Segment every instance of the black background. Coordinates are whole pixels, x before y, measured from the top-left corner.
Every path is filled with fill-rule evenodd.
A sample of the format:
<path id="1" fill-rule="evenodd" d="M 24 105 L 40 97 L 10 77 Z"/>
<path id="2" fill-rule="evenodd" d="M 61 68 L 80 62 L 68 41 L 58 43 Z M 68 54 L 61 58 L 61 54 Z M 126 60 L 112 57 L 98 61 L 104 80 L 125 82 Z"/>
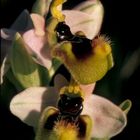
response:
<path id="1" fill-rule="evenodd" d="M 97 82 L 97 88 L 95 89 L 95 93 L 101 92 L 107 93 L 102 91 L 103 87 L 106 87 L 106 81 L 109 86 L 110 90 L 106 90 L 112 92 L 110 95 L 104 95 L 111 99 L 114 103 L 119 103 L 127 98 L 131 100 L 133 104 L 132 108 L 128 115 L 128 124 L 124 131 L 112 139 L 115 140 L 121 140 L 136 139 L 139 137 L 140 127 L 140 78 L 140 61 L 133 73 L 128 77 L 120 80 L 116 75 L 118 76 L 122 68 L 125 63 L 126 58 L 132 55 L 136 51 L 140 50 L 140 37 L 139 32 L 140 26 L 139 22 L 140 16 L 138 0 L 133 0 L 135 1 L 129 0 L 102 0 L 104 7 L 105 11 L 105 15 L 102 28 L 101 29 L 101 33 L 109 36 L 113 40 L 115 44 L 113 48 L 114 54 L 115 66 L 101 81 Z M 19 119 L 12 115 L 6 107 L 2 107 L 0 115 L 0 126 L 3 131 L 0 131 L 5 136 L 1 139 L 8 140 L 8 139 L 15 140 L 31 140 L 34 138 L 33 129 L 22 123 Z M 28 9 L 30 11 L 33 4 L 35 0 L 5 0 L 1 5 L 1 17 L 0 24 L 1 28 L 5 27 L 8 28 L 13 23 L 16 18 L 24 9 Z M 68 0 L 67 4 L 65 4 L 65 8 L 69 8 L 83 0 Z M 113 91 L 114 93 L 114 99 L 113 97 Z M 117 84 L 119 86 L 117 89 Z M 61 72 L 64 70 L 60 70 Z M 139 61 L 140 57 L 139 55 Z M 100 89 L 101 86 L 101 90 Z"/>

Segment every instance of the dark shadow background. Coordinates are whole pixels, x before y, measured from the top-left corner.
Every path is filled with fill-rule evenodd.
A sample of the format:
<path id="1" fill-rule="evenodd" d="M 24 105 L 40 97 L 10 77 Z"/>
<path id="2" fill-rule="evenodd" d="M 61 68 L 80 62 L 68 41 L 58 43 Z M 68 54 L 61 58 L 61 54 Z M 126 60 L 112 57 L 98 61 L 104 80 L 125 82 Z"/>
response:
<path id="1" fill-rule="evenodd" d="M 128 99 L 132 100 L 133 105 L 131 110 L 128 115 L 128 124 L 124 131 L 111 140 L 120 140 L 124 139 L 126 140 L 130 139 L 134 139 L 139 136 L 140 126 L 140 41 L 140 34 L 139 36 L 140 26 L 139 22 L 140 16 L 138 0 L 131 1 L 129 0 L 101 0 L 104 6 L 105 12 L 104 21 L 101 30 L 101 34 L 105 34 L 111 38 L 112 42 L 112 46 L 115 64 L 115 65 L 107 74 L 103 79 L 98 82 L 95 90 L 95 94 L 99 94 L 108 98 L 117 104 L 120 104 L 123 100 Z M 2 106 L 0 113 L 0 124 L 1 130 L 1 134 L 4 134 L 3 140 L 9 140 L 7 139 L 15 140 L 33 140 L 34 136 L 32 127 L 28 127 L 27 125 L 22 123 L 19 119 L 14 116 L 9 112 L 8 107 Z M 13 23 L 16 18 L 24 9 L 28 9 L 30 11 L 33 4 L 35 0 L 1 0 L 1 17 L 0 24 L 1 28 L 5 27 L 8 28 Z M 70 8 L 83 0 L 68 0 L 67 4 L 65 4 L 64 8 Z M 64 73 L 65 71 L 62 66 L 58 71 Z M 126 72 L 130 71 L 130 73 Z"/>

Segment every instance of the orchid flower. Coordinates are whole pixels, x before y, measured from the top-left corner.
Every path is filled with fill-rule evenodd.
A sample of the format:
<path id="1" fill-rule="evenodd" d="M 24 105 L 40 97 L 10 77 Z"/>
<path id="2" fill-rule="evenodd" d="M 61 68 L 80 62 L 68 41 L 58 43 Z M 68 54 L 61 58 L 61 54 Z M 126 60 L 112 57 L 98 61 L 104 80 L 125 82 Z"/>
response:
<path id="1" fill-rule="evenodd" d="M 82 115 L 89 115 L 93 122 L 93 127 L 91 133 L 91 137 L 96 138 L 110 138 L 116 135 L 122 131 L 126 125 L 127 123 L 126 112 L 127 114 L 131 106 L 131 101 L 127 100 L 121 105 L 122 109 L 114 104 L 110 101 L 104 98 L 97 95 L 92 94 L 93 89 L 94 91 L 95 83 L 91 85 L 80 85 L 80 87 L 85 94 L 84 93 L 84 98 Z M 57 108 L 57 104 L 59 97 L 60 89 L 65 86 L 69 86 L 69 83 L 64 77 L 60 75 L 56 75 L 55 79 L 54 80 L 54 87 L 32 87 L 25 90 L 20 93 L 13 98 L 10 104 L 10 109 L 12 113 L 18 117 L 25 123 L 29 125 L 34 127 L 36 129 L 38 125 L 40 116 L 42 119 L 43 115 L 48 115 L 44 113 L 42 115 L 42 111 L 43 113 L 46 107 L 47 109 L 49 106 Z M 39 125 L 44 126 L 45 121 Z M 127 103 L 127 107 L 123 107 L 126 105 Z"/>
<path id="2" fill-rule="evenodd" d="M 17 73 L 22 73 L 22 75 L 27 72 L 29 76 L 24 75 L 26 81 L 29 81 L 27 85 L 24 85 L 24 88 L 27 88 L 31 86 L 36 86 L 41 85 L 38 79 L 39 75 L 38 73 L 33 75 L 30 69 L 33 69 L 39 72 L 38 67 L 42 67 L 42 66 L 46 68 L 46 72 L 47 81 L 45 84 L 49 82 L 57 69 L 63 62 L 70 72 L 77 81 L 84 83 L 82 84 L 90 83 L 94 82 L 102 78 L 105 74 L 113 65 L 112 56 L 110 47 L 109 42 L 105 41 L 103 37 L 99 37 L 99 42 L 97 38 L 93 43 L 97 46 L 106 46 L 104 47 L 98 47 L 103 49 L 100 49 L 95 50 L 95 52 L 99 53 L 105 51 L 104 55 L 105 59 L 103 61 L 98 59 L 98 57 L 89 57 L 87 65 L 89 68 L 92 63 L 92 68 L 98 67 L 94 70 L 89 70 L 87 66 L 88 71 L 89 71 L 87 76 L 86 74 L 85 67 L 81 66 L 81 60 L 78 59 L 76 65 L 77 67 L 75 68 L 65 62 L 67 58 L 62 59 L 62 56 L 56 55 L 61 50 L 57 51 L 57 46 L 59 46 L 59 49 L 63 46 L 67 47 L 67 44 L 65 44 L 65 41 L 61 43 L 57 42 L 56 32 L 54 30 L 58 22 L 64 21 L 70 28 L 73 35 L 77 34 L 77 33 L 81 32 L 89 39 L 94 39 L 96 35 L 98 35 L 102 23 L 103 15 L 103 6 L 99 0 L 88 0 L 76 7 L 72 10 L 61 10 L 62 5 L 63 1 L 59 1 L 55 5 L 55 0 L 51 2 L 50 0 L 44 1 L 46 0 L 37 0 L 34 5 L 31 14 L 26 10 L 24 10 L 11 27 L 10 29 L 1 29 L 2 45 L 2 53 L 3 49 L 7 52 L 9 50 L 8 56 L 4 60 L 2 67 L 1 81 L 3 81 L 3 77 L 10 67 L 12 70 L 12 72 L 18 81 L 22 84 L 24 83 L 22 76 L 17 76 Z M 17 56 L 18 53 L 14 46 L 15 44 L 19 44 L 15 46 L 20 47 L 19 51 L 22 52 L 20 45 L 25 48 L 26 54 L 30 60 L 23 57 Z M 51 9 L 52 17 L 45 20 L 49 9 Z M 101 70 L 98 74 L 99 68 L 99 63 L 103 62 Z M 79 73 L 79 68 L 83 70 L 78 78 L 76 75 Z M 88 75 L 91 75 L 92 72 L 93 77 L 86 79 L 82 77 L 89 77 Z M 35 77 L 36 80 L 31 79 L 30 77 Z M 33 63 L 34 64 L 36 68 L 32 68 Z M 11 56 L 17 57 L 14 60 Z M 28 69 L 24 72 L 25 66 Z M 70 52 L 71 57 L 74 54 Z M 34 81 L 38 81 L 38 83 L 34 83 Z M 97 63 L 94 64 L 95 59 Z M 55 49 L 52 51 L 53 47 Z M 12 51 L 12 56 L 11 54 L 11 49 Z M 63 17 L 61 20 L 61 16 Z M 71 20 L 76 19 L 78 20 Z"/>
<path id="3" fill-rule="evenodd" d="M 50 81 L 58 68 L 62 63 L 67 68 L 75 82 L 78 84 L 80 91 L 84 93 L 83 102 L 83 109 L 80 116 L 84 121 L 87 128 L 86 135 L 82 138 L 86 140 L 91 138 L 100 139 L 104 138 L 108 139 L 116 135 L 122 131 L 126 125 L 127 122 L 126 115 L 131 106 L 131 102 L 128 100 L 121 104 L 121 107 L 118 107 L 106 99 L 102 97 L 92 94 L 92 92 L 95 86 L 95 82 L 101 79 L 107 72 L 107 71 L 113 67 L 113 62 L 111 46 L 109 39 L 103 35 L 99 35 L 100 28 L 102 23 L 103 15 L 103 6 L 99 0 L 88 0 L 75 7 L 73 10 L 62 10 L 62 5 L 65 0 L 37 0 L 34 5 L 31 14 L 25 10 L 19 17 L 11 27 L 10 29 L 1 29 L 2 43 L 2 47 L 6 45 L 5 52 L 9 54 L 4 59 L 1 69 L 2 69 L 1 79 L 2 83 L 5 77 L 16 87 L 18 94 L 11 100 L 10 109 L 13 114 L 29 125 L 34 127 L 37 131 L 37 140 L 42 140 L 39 136 L 44 137 L 44 133 L 40 135 L 40 130 L 44 132 L 44 128 L 41 127 L 47 122 L 40 120 L 46 116 L 50 116 L 50 109 L 56 112 L 60 111 L 57 104 L 60 97 L 61 92 L 64 87 L 72 86 L 72 90 L 75 86 L 70 84 L 66 79 L 59 75 L 56 76 L 54 80 L 54 86 L 50 86 Z M 81 135 L 80 129 L 70 123 L 70 127 L 74 138 L 73 140 L 77 140 L 78 131 Z M 56 125 L 55 129 L 59 133 L 59 129 L 62 125 L 62 133 L 63 131 L 63 123 Z M 53 134 L 51 135 L 54 139 L 59 136 L 54 137 Z M 93 126 L 90 125 L 93 121 Z M 49 11 L 51 16 L 48 15 Z M 75 90 L 71 92 L 75 92 Z"/>
<path id="4" fill-rule="evenodd" d="M 113 67 L 114 63 L 113 62 L 111 46 L 110 40 L 106 37 L 102 35 L 99 35 L 99 32 L 102 21 L 103 15 L 103 8 L 101 3 L 97 0 L 92 0 L 90 1 L 86 1 L 72 10 L 64 10 L 63 13 L 64 14 L 60 13 L 60 19 L 58 20 L 62 21 L 56 26 L 58 42 L 60 42 L 54 46 L 52 50 L 52 55 L 55 59 L 56 58 L 62 62 L 69 71 L 73 78 L 78 82 L 82 84 L 89 84 L 97 81 L 101 79 L 107 72 L 109 70 Z M 57 17 L 58 12 L 57 11 L 55 16 Z"/>

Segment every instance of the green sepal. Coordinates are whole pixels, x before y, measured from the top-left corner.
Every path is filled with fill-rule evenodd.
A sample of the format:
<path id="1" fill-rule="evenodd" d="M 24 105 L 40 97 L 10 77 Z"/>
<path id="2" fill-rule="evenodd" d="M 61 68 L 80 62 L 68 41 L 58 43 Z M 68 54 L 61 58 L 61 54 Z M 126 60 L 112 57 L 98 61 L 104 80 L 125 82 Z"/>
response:
<path id="1" fill-rule="evenodd" d="M 46 16 L 48 13 L 50 5 L 52 0 L 36 0 L 36 1 L 33 6 L 32 9 L 32 13 L 36 13 L 42 16 Z"/>
<path id="2" fill-rule="evenodd" d="M 12 47 L 11 49 L 10 60 L 12 71 L 15 77 L 19 82 L 22 86 L 22 87 L 26 88 L 30 87 L 37 86 L 47 85 L 49 83 L 50 79 L 47 69 L 46 69 L 40 65 L 34 62 L 31 55 L 28 52 L 26 48 L 28 47 L 24 42 L 22 38 L 19 33 L 16 33 L 15 37 L 15 41 L 14 39 Z"/>
<path id="3" fill-rule="evenodd" d="M 124 111 L 122 112 L 125 112 L 125 114 L 129 114 L 128 113 L 130 110 L 132 106 L 132 104 L 131 100 L 128 99 L 124 101 L 120 104 L 120 108 Z"/>
<path id="4" fill-rule="evenodd" d="M 61 65 L 62 64 L 61 61 L 57 60 L 59 59 L 53 58 L 52 61 L 52 66 L 49 71 L 49 74 L 51 78 L 55 73 L 57 70 Z"/>
<path id="5" fill-rule="evenodd" d="M 6 78 L 7 76 L 7 78 L 15 87 L 18 92 L 22 91 L 23 89 L 24 91 L 24 88 L 21 83 L 17 80 L 13 73 L 11 68 L 9 68 L 9 69 L 5 75 Z"/>
<path id="6" fill-rule="evenodd" d="M 52 18 L 52 17 L 48 19 L 46 25 L 46 29 L 48 36 L 47 34 L 48 39 L 47 37 L 48 41 L 48 45 L 51 47 L 55 45 L 56 45 L 57 41 L 56 33 L 55 29 L 57 25 L 59 22 L 56 18 Z"/>

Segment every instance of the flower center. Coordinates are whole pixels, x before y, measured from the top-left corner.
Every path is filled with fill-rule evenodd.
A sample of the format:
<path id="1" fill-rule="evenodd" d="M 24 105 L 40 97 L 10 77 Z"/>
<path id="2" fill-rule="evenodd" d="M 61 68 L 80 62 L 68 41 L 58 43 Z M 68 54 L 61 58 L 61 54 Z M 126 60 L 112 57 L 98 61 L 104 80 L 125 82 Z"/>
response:
<path id="1" fill-rule="evenodd" d="M 75 36 L 73 40 L 72 39 L 72 44 L 73 48 L 72 46 L 72 52 L 75 54 L 76 58 L 80 59 L 84 59 L 90 55 L 91 53 L 92 55 L 92 41 L 86 38 L 87 37 Z"/>
<path id="2" fill-rule="evenodd" d="M 92 40 L 89 39 L 82 35 L 73 35 L 70 30 L 70 27 L 69 26 L 64 23 L 66 22 L 59 22 L 56 28 L 55 29 L 55 30 L 57 34 L 57 40 L 59 43 L 63 41 L 70 41 L 72 44 L 72 51 L 76 57 L 76 58 L 80 59 L 80 58 L 84 59 L 91 54 L 92 54 Z"/>
<path id="3" fill-rule="evenodd" d="M 69 122 L 70 121 L 75 121 L 78 116 L 79 116 L 83 109 L 83 103 L 82 105 L 83 99 L 80 97 L 72 98 L 64 94 L 62 95 L 61 96 L 61 97 L 58 103 L 58 107 L 60 111 L 60 115 L 63 117 L 67 118 Z"/>

